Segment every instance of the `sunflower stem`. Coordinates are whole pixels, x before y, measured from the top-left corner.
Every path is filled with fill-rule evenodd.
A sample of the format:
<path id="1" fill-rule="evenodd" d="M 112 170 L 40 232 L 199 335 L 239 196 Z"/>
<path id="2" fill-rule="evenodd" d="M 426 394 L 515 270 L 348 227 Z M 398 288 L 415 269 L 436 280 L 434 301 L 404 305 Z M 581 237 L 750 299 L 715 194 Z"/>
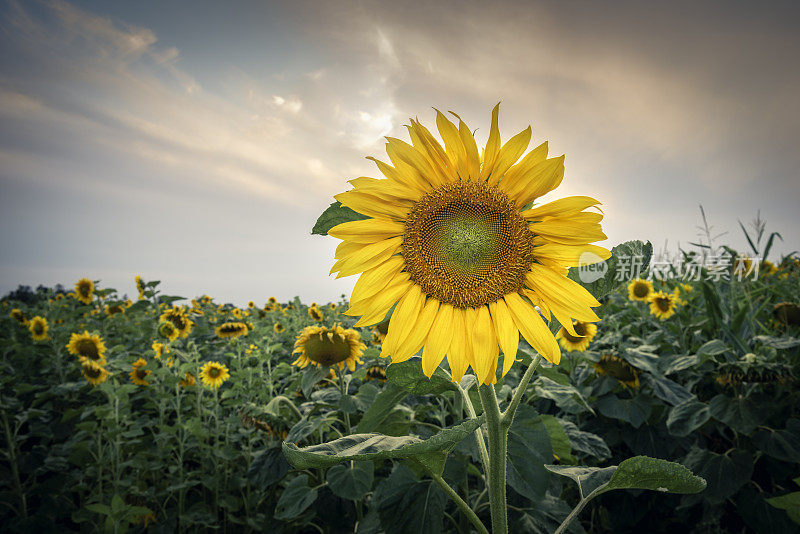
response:
<path id="1" fill-rule="evenodd" d="M 433 479 L 455 503 L 459 509 L 470 521 L 475 527 L 480 534 L 489 534 L 489 532 L 472 509 L 470 507 L 450 485 L 439 475 L 433 473 L 429 473 Z"/>
<path id="2" fill-rule="evenodd" d="M 474 432 L 479 451 L 484 473 L 488 473 L 490 464 L 489 455 L 484 438 L 482 426 L 474 431 Z M 456 385 L 462 397 L 470 418 L 473 419 L 477 418 L 476 411 L 472 403 L 468 393 L 468 389 L 464 389 L 460 384 L 456 383 Z"/>
<path id="3" fill-rule="evenodd" d="M 485 415 L 488 432 L 488 451 L 489 455 L 488 488 L 493 534 L 507 534 L 506 476 L 506 463 L 508 427 L 504 428 L 495 391 L 493 385 L 484 385 L 479 387 L 479 392 Z"/>
<path id="4" fill-rule="evenodd" d="M 511 425 L 516 411 L 524 395 L 530 381 L 542 358 L 541 354 L 536 354 L 531 363 L 523 375 L 512 397 L 510 404 L 503 413 L 501 417 L 501 422 L 506 432 L 507 432 Z"/>

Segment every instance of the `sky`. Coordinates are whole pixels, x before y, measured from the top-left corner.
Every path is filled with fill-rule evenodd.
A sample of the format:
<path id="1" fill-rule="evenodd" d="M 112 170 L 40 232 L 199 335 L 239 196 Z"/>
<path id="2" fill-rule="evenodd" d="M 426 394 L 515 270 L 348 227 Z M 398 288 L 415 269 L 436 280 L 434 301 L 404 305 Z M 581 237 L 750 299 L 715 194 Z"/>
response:
<path id="1" fill-rule="evenodd" d="M 606 248 L 631 239 L 651 240 L 657 250 L 687 248 L 696 240 L 701 204 L 720 241 L 746 251 L 739 220 L 747 226 L 759 212 L 768 229 L 782 234 L 771 255 L 800 250 L 800 99 L 800 4 L 793 2 L 370 2 L 85 2 L 0 0 L 0 295 L 20 284 L 70 285 L 84 276 L 134 296 L 134 275 L 162 282 L 163 293 L 191 297 L 208 293 L 221 302 L 264 302 L 269 296 L 327 303 L 349 293 L 357 277 L 335 279 L 329 274 L 337 239 L 309 235 L 317 216 L 358 176 L 380 177 L 367 155 L 385 159 L 384 135 L 409 140 L 404 125 L 414 116 L 433 129 L 436 108 L 457 112 L 474 131 L 480 147 L 487 139 L 491 108 L 500 101 L 500 132 L 504 141 L 531 124 L 534 147 L 547 139 L 551 155 L 566 154 L 566 179 L 541 202 L 571 195 L 589 195 L 603 202 Z"/>

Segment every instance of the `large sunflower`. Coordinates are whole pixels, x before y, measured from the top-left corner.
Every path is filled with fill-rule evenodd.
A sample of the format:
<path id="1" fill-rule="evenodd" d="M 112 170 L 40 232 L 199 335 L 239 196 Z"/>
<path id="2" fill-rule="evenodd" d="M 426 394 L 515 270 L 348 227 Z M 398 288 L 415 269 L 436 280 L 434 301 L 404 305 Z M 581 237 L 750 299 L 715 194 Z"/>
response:
<path id="1" fill-rule="evenodd" d="M 503 375 L 515 361 L 520 334 L 551 363 L 560 362 L 560 348 L 545 322 L 553 315 L 572 332 L 572 320 L 599 321 L 592 308 L 600 303 L 580 285 L 565 277 L 568 267 L 577 266 L 591 251 L 599 261 L 610 257 L 610 251 L 588 243 L 605 239 L 600 224 L 602 214 L 583 210 L 599 205 L 597 200 L 584 196 L 569 197 L 532 208 L 533 202 L 559 185 L 564 175 L 564 157 L 547 158 L 548 146 L 545 142 L 522 157 L 532 136 L 530 127 L 501 145 L 498 123 L 499 105 L 493 109 L 488 141 L 481 156 L 470 128 L 458 116 L 458 127 L 437 110 L 437 124 L 444 148 L 423 125 L 412 119 L 409 128 L 412 145 L 390 137 L 386 146 L 392 165 L 372 158 L 386 179 L 360 178 L 349 181 L 355 188 L 334 197 L 342 204 L 370 218 L 341 224 L 327 233 L 344 241 L 337 247 L 332 271 L 339 277 L 362 273 L 354 288 L 346 315 L 362 316 L 355 326 L 367 326 L 380 322 L 396 304 L 380 354 L 400 363 L 422 349 L 423 370 L 429 377 L 446 356 L 455 382 L 459 380 L 471 365 L 480 383 L 494 383 L 500 347 L 505 353 Z"/>
<path id="2" fill-rule="evenodd" d="M 595 324 L 576 320 L 573 324 L 574 333 L 575 335 L 562 326 L 556 335 L 560 345 L 569 352 L 576 351 L 583 351 L 587 349 L 590 343 L 597 333 L 597 327 Z"/>
<path id="3" fill-rule="evenodd" d="M 95 286 L 92 280 L 85 278 L 81 278 L 75 285 L 75 298 L 85 304 L 92 304 Z"/>
<path id="4" fill-rule="evenodd" d="M 108 371 L 103 366 L 97 362 L 92 360 L 86 360 L 82 362 L 81 367 L 82 373 L 85 378 L 91 385 L 96 386 L 101 383 L 106 381 L 109 375 Z"/>
<path id="5" fill-rule="evenodd" d="M 670 317 L 674 314 L 679 303 L 679 298 L 676 294 L 660 291 L 654 293 L 649 297 L 650 309 L 650 313 L 660 319 L 664 320 Z"/>
<path id="6" fill-rule="evenodd" d="M 346 364 L 350 371 L 355 371 L 355 363 L 364 363 L 360 358 L 366 346 L 361 340 L 359 333 L 352 329 L 344 329 L 337 324 L 330 328 L 315 326 L 306 326 L 296 339 L 293 353 L 299 353 L 298 358 L 291 364 L 303 368 L 311 364 L 318 366 L 336 366 L 341 370 Z"/>
<path id="7" fill-rule="evenodd" d="M 49 327 L 46 318 L 38 316 L 34 316 L 28 323 L 28 327 L 31 333 L 32 339 L 35 341 L 45 341 L 49 339 L 48 332 Z"/>
<path id="8" fill-rule="evenodd" d="M 200 373 L 200 377 L 203 384 L 212 388 L 216 389 L 220 387 L 224 381 L 230 377 L 229 370 L 225 365 L 215 361 L 211 361 L 205 363 L 202 367 Z"/>
<path id="9" fill-rule="evenodd" d="M 647 302 L 654 290 L 652 282 L 638 278 L 631 281 L 628 285 L 628 298 L 632 301 L 636 301 Z"/>
<path id="10" fill-rule="evenodd" d="M 100 364 L 105 364 L 105 356 L 106 348 L 104 342 L 98 334 L 92 335 L 86 330 L 83 334 L 75 333 L 72 334 L 69 342 L 66 347 L 69 353 L 78 356 L 81 362 L 88 360 L 94 361 Z"/>

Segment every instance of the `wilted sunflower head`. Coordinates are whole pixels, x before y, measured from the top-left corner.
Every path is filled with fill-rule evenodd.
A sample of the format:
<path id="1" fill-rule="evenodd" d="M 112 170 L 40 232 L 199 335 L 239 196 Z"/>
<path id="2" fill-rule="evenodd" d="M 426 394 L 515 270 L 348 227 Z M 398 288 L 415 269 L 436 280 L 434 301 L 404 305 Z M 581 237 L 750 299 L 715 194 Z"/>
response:
<path id="1" fill-rule="evenodd" d="M 183 387 L 187 387 L 194 386 L 196 382 L 196 378 L 195 377 L 192 373 L 186 372 L 185 374 L 185 378 L 180 380 L 179 382 L 179 386 Z"/>
<path id="2" fill-rule="evenodd" d="M 13 308 L 10 313 L 9 316 L 18 322 L 23 325 L 27 324 L 28 320 L 24 312 L 17 308 Z"/>
<path id="3" fill-rule="evenodd" d="M 281 323 L 277 322 L 279 323 L 275 323 L 273 328 L 276 333 L 281 333 L 285 331 L 285 328 Z"/>
<path id="4" fill-rule="evenodd" d="M 678 296 L 672 293 L 668 293 L 661 291 L 659 291 L 652 294 L 649 299 L 650 305 L 650 313 L 660 319 L 664 320 L 672 316 L 676 311 L 679 299 Z"/>
<path id="5" fill-rule="evenodd" d="M 595 324 L 581 321 L 574 321 L 571 330 L 563 325 L 555 336 L 562 347 L 569 352 L 576 351 L 583 351 L 587 349 L 590 343 L 597 333 L 597 327 Z"/>
<path id="6" fill-rule="evenodd" d="M 48 333 L 49 327 L 46 318 L 38 316 L 34 316 L 28 323 L 29 330 L 34 341 L 44 341 L 49 339 Z"/>
<path id="7" fill-rule="evenodd" d="M 303 368 L 311 364 L 318 366 L 336 366 L 342 370 L 346 364 L 350 371 L 355 370 L 356 363 L 364 363 L 360 358 L 366 346 L 361 342 L 359 333 L 351 329 L 343 329 L 340 325 L 335 325 L 330 328 L 315 326 L 309 326 L 304 328 L 295 341 L 293 354 L 299 353 L 298 358 L 291 364 Z"/>
<path id="8" fill-rule="evenodd" d="M 240 322 L 227 322 L 215 328 L 215 332 L 219 338 L 235 338 L 246 335 L 249 330 L 247 324 Z"/>
<path id="9" fill-rule="evenodd" d="M 225 365 L 215 361 L 208 361 L 202 367 L 200 373 L 200 377 L 203 384 L 214 389 L 219 388 L 230 376 L 228 368 Z"/>
<path id="10" fill-rule="evenodd" d="M 598 362 L 594 366 L 596 372 L 600 375 L 605 375 L 613 377 L 625 386 L 635 389 L 639 388 L 639 372 L 640 371 L 618 356 L 607 354 L 603 354 Z"/>
<path id="11" fill-rule="evenodd" d="M 652 282 L 638 278 L 631 281 L 628 285 L 628 294 L 629 300 L 646 302 L 654 290 Z"/>
<path id="12" fill-rule="evenodd" d="M 798 304 L 787 302 L 781 302 L 783 303 L 776 304 L 773 309 L 773 314 L 776 320 L 782 325 L 787 327 L 790 326 L 800 326 L 800 307 Z"/>
<path id="13" fill-rule="evenodd" d="M 106 381 L 109 375 L 108 371 L 98 362 L 91 360 L 84 360 L 81 365 L 81 371 L 87 382 L 94 386 Z"/>
<path id="14" fill-rule="evenodd" d="M 387 379 L 386 373 L 384 367 L 378 365 L 374 365 L 367 368 L 365 376 L 365 381 L 374 380 L 381 382 L 385 382 Z"/>
<path id="15" fill-rule="evenodd" d="M 75 295 L 76 299 L 85 304 L 91 304 L 93 299 L 93 295 L 95 288 L 93 281 L 86 278 L 81 278 L 75 285 Z"/>
<path id="16" fill-rule="evenodd" d="M 93 335 L 86 331 L 83 333 L 73 333 L 66 347 L 69 353 L 78 356 L 81 362 L 88 360 L 94 361 L 100 364 L 105 364 L 105 356 L 106 348 L 104 343 L 99 335 Z"/>
<path id="17" fill-rule="evenodd" d="M 172 307 L 172 308 L 166 311 L 160 316 L 159 320 L 163 322 L 167 322 L 172 324 L 177 332 L 178 337 L 188 337 L 194 323 L 188 317 L 184 308 L 175 306 Z"/>
<path id="18" fill-rule="evenodd" d="M 515 361 L 520 333 L 545 359 L 558 364 L 561 349 L 545 323 L 553 315 L 563 324 L 572 324 L 572 320 L 600 321 L 591 308 L 600 305 L 583 287 L 565 276 L 568 267 L 577 266 L 584 252 L 592 252 L 600 261 L 610 258 L 609 250 L 589 244 L 606 238 L 600 226 L 602 214 L 586 210 L 600 203 L 591 197 L 570 197 L 532 208 L 535 200 L 560 185 L 564 174 L 564 156 L 549 158 L 547 142 L 524 155 L 532 136 L 530 127 L 501 144 L 498 122 L 499 106 L 494 108 L 488 141 L 481 155 L 471 130 L 457 115 L 457 126 L 438 111 L 436 121 L 444 146 L 420 123 L 412 119 L 409 128 L 411 144 L 387 137 L 387 151 L 391 165 L 370 157 L 386 179 L 360 178 L 349 181 L 355 188 L 334 197 L 342 204 L 368 218 L 344 223 L 329 230 L 328 234 L 344 241 L 337 247 L 333 269 L 340 277 L 361 273 L 351 296 L 347 315 L 362 316 L 355 326 L 368 326 L 382 321 L 394 306 L 381 354 L 395 362 L 404 361 L 422 349 L 423 370 L 429 377 L 446 356 L 455 382 L 472 366 L 480 384 L 495 382 L 500 348 L 505 353 L 503 375 Z"/>
<path id="19" fill-rule="evenodd" d="M 129 375 L 131 380 L 134 384 L 139 385 L 147 386 L 150 384 L 146 381 L 146 377 L 152 372 L 144 368 L 147 364 L 146 360 L 142 358 L 138 358 L 132 365 L 132 369 Z"/>

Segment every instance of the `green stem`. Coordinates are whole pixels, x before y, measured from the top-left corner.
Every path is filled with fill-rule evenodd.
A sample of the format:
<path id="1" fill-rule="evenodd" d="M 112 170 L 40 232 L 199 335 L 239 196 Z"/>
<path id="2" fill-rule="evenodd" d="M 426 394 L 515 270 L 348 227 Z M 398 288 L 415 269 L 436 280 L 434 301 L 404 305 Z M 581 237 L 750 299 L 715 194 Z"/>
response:
<path id="1" fill-rule="evenodd" d="M 489 457 L 483 433 L 482 427 L 478 427 L 474 432 L 480 455 L 485 474 L 489 471 Z M 477 418 L 477 414 L 469 396 L 468 391 L 460 386 L 460 384 L 456 384 L 463 399 L 464 404 L 471 419 Z"/>
<path id="2" fill-rule="evenodd" d="M 510 404 L 501 416 L 501 421 L 505 429 L 510 428 L 517 408 L 520 403 L 530 381 L 542 358 L 541 354 L 536 354 L 520 380 L 519 384 L 512 397 Z"/>
<path id="3" fill-rule="evenodd" d="M 282 403 L 291 409 L 298 419 L 302 419 L 303 415 L 291 400 L 284 396 L 280 395 L 275 397 L 268 403 L 267 408 L 269 408 L 273 403 L 277 404 Z"/>
<path id="4" fill-rule="evenodd" d="M 470 521 L 481 534 L 490 534 L 486 528 L 475 513 L 470 507 L 447 482 L 445 482 L 441 476 L 431 473 L 433 479 L 448 495 L 455 503 L 459 509 Z"/>
<path id="5" fill-rule="evenodd" d="M 503 426 L 502 418 L 493 385 L 484 385 L 479 387 L 479 392 L 486 420 L 488 432 L 488 448 L 489 456 L 488 487 L 492 525 L 492 534 L 507 534 L 506 483 L 506 465 L 508 428 Z"/>
<path id="6" fill-rule="evenodd" d="M 591 499 L 605 491 L 608 484 L 606 483 L 597 488 L 588 495 L 582 499 L 570 513 L 556 530 L 553 534 L 562 534 L 575 517 L 577 516 Z"/>

